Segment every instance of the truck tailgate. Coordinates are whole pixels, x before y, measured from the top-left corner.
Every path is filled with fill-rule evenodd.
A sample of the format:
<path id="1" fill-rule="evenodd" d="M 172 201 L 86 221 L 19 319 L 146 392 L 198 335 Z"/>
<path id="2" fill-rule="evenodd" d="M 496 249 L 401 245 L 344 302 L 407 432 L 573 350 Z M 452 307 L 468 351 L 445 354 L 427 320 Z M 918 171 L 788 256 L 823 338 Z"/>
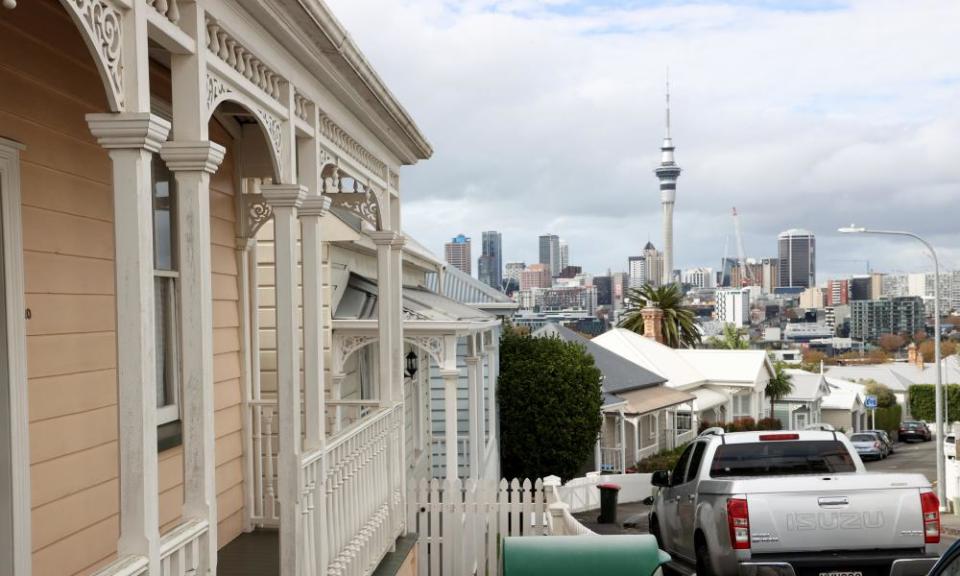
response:
<path id="1" fill-rule="evenodd" d="M 848 475 L 768 478 L 735 482 L 735 491 L 745 494 L 748 502 L 752 551 L 757 554 L 843 550 L 848 551 L 878 549 L 922 549 L 924 541 L 920 491 L 926 480 L 911 474 L 856 474 Z"/>

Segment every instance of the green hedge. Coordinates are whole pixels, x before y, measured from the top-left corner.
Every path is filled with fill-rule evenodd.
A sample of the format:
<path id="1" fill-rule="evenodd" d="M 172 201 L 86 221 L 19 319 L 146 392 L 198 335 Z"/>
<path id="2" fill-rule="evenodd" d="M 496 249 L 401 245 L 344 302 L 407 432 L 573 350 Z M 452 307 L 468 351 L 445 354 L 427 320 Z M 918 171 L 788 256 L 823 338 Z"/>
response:
<path id="1" fill-rule="evenodd" d="M 636 471 L 639 473 L 651 473 L 660 470 L 672 470 L 675 466 L 677 461 L 688 444 L 683 444 L 674 449 L 656 454 L 643 459 L 636 464 Z"/>
<path id="2" fill-rule="evenodd" d="M 880 408 L 876 409 L 876 420 L 875 429 L 887 431 L 893 437 L 894 433 L 897 431 L 902 420 L 902 408 L 899 404 L 886 408 Z M 868 410 L 868 418 L 872 419 L 870 415 Z"/>
<path id="3" fill-rule="evenodd" d="M 935 386 L 931 384 L 919 384 L 910 386 L 908 391 L 910 411 L 913 418 L 930 422 L 935 421 Z M 960 385 L 951 384 L 946 386 L 947 414 L 952 415 L 960 415 Z"/>

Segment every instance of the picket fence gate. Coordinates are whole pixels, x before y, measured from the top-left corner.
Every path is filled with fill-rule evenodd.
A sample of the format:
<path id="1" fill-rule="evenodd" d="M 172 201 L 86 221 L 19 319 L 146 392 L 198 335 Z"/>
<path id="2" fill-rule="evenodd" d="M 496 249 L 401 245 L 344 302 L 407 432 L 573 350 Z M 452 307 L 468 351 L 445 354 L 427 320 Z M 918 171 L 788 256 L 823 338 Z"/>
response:
<path id="1" fill-rule="evenodd" d="M 546 536 L 550 533 L 547 515 L 547 498 L 542 480 L 495 480 L 423 480 L 412 492 L 408 501 L 411 506 L 408 529 L 418 534 L 418 576 L 496 576 L 500 569 L 499 555 L 501 538 L 508 536 Z"/>

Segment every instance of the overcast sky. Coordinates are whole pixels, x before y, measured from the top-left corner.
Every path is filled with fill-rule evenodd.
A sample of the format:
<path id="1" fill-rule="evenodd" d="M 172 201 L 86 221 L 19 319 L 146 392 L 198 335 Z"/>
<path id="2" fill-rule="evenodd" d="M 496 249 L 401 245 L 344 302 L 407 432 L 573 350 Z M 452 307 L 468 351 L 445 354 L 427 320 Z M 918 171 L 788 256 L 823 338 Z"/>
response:
<path id="1" fill-rule="evenodd" d="M 592 273 L 626 269 L 626 260 L 649 240 L 662 247 L 659 192 L 654 174 L 664 130 L 664 77 L 670 66 L 675 152 L 681 168 L 675 211 L 675 267 L 717 266 L 724 253 L 736 256 L 731 206 L 740 210 L 746 257 L 776 256 L 776 233 L 797 226 L 815 231 L 818 243 L 818 280 L 866 270 L 910 272 L 932 270 L 932 264 L 914 242 L 837 235 L 836 227 L 849 224 L 906 229 L 926 235 L 938 247 L 943 267 L 960 267 L 960 2 L 945 0 L 778 1 L 448 0 L 326 0 L 402 104 L 407 108 L 436 150 L 432 159 L 402 170 L 404 228 L 440 256 L 444 242 L 460 232 L 474 237 L 474 275 L 482 230 L 502 231 L 505 261 L 537 261 L 537 235 L 550 231 L 569 241 L 571 262 Z"/>

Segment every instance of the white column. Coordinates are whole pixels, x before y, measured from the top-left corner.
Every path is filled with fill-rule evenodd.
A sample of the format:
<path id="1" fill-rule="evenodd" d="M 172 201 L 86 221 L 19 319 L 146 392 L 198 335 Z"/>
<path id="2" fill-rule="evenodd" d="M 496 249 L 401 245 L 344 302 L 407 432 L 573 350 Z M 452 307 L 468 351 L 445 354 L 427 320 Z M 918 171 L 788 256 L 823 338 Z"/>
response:
<path id="1" fill-rule="evenodd" d="M 324 366 L 323 359 L 324 343 L 322 301 L 322 258 L 321 245 L 322 241 L 321 218 L 326 212 L 330 202 L 329 198 L 318 195 L 311 195 L 305 198 L 299 212 L 302 229 L 301 245 L 302 250 L 303 302 L 304 388 L 306 428 L 305 433 L 306 449 L 314 449 L 323 445 L 325 435 L 324 424 L 325 405 L 324 388 Z"/>
<path id="2" fill-rule="evenodd" d="M 620 437 L 621 467 L 620 473 L 625 473 L 626 467 L 626 430 L 624 413 L 621 409 L 619 413 Z"/>
<path id="3" fill-rule="evenodd" d="M 478 415 L 480 403 L 480 396 L 478 392 L 479 385 L 478 370 L 480 366 L 480 356 L 472 355 L 465 358 L 468 377 L 468 400 L 469 460 L 469 469 L 470 477 L 475 479 L 479 478 L 480 458 L 483 446 L 480 440 Z M 475 341 L 473 347 L 477 346 Z"/>
<path id="4" fill-rule="evenodd" d="M 280 447 L 278 473 L 280 512 L 280 572 L 282 576 L 300 576 L 304 560 L 298 552 L 301 527 L 300 500 L 301 496 L 301 468 L 300 373 L 298 331 L 296 230 L 298 210 L 307 192 L 299 185 L 265 185 L 261 188 L 264 198 L 273 208 L 274 228 L 275 270 L 278 410 Z"/>
<path id="5" fill-rule="evenodd" d="M 459 378 L 459 371 L 457 367 L 457 336 L 448 334 L 444 339 L 444 364 L 440 372 L 444 385 L 445 446 L 446 474 L 448 478 L 455 478 L 459 476 L 457 443 L 458 429 L 457 393 Z"/>
<path id="6" fill-rule="evenodd" d="M 157 395 L 156 371 L 152 193 L 151 166 L 152 154 L 159 150 L 170 129 L 170 123 L 149 113 L 87 114 L 87 122 L 98 143 L 109 151 L 113 166 L 117 345 L 118 407 L 119 418 L 120 534 L 117 551 L 119 556 L 134 555 L 147 557 L 149 574 L 159 574 L 159 538 L 156 401 Z"/>
<path id="7" fill-rule="evenodd" d="M 176 183 L 178 259 L 180 277 L 178 298 L 180 307 L 182 408 L 184 459 L 184 517 L 206 519 L 209 525 L 206 546 L 207 565 L 200 570 L 215 573 L 217 546 L 217 515 L 215 463 L 212 290 L 209 179 L 222 162 L 225 151 L 223 147 L 210 141 L 185 142 L 177 141 L 164 144 L 161 153 L 169 169 L 175 173 Z"/>
<path id="8" fill-rule="evenodd" d="M 370 233 L 377 247 L 378 293 L 378 361 L 379 399 L 381 406 L 393 406 L 393 381 L 394 377 L 393 366 L 394 332 L 393 323 L 401 321 L 401 310 L 395 310 L 395 300 L 391 297 L 394 287 L 395 278 L 391 261 L 391 245 L 396 239 L 396 234 L 390 230 Z"/>

